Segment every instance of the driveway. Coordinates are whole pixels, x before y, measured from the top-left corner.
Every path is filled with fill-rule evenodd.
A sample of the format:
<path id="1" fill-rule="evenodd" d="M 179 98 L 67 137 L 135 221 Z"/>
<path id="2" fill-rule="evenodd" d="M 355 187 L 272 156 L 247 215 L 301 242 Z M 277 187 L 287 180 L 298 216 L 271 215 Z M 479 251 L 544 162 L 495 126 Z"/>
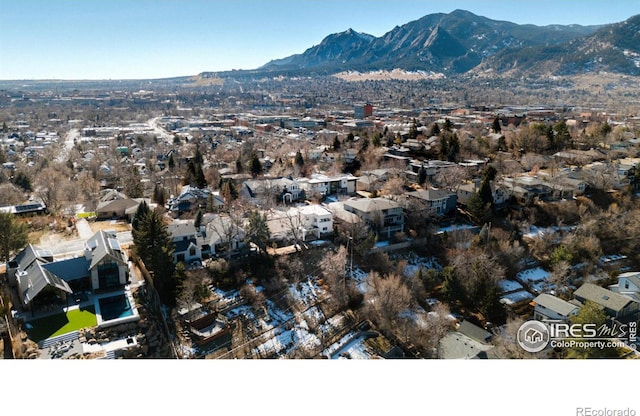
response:
<path id="1" fill-rule="evenodd" d="M 94 234 L 89 224 L 86 219 L 83 218 L 76 221 L 76 228 L 78 232 L 79 237 L 83 240 L 87 240 L 93 236 Z"/>

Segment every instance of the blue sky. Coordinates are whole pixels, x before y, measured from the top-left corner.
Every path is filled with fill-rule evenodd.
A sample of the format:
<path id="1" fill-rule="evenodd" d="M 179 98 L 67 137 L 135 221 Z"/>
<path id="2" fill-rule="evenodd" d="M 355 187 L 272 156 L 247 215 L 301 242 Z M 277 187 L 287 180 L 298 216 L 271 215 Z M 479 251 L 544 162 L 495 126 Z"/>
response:
<path id="1" fill-rule="evenodd" d="M 424 0 L 105 0 L 0 0 L 0 79 L 105 79 L 156 78 L 196 74 L 200 72 L 256 68 L 271 60 L 299 53 L 321 41 L 325 36 L 351 28 L 380 37 L 395 27 L 429 14 L 463 9 L 492 19 L 540 25 L 557 24 L 573 24 L 592 25 L 619 22 L 640 13 L 640 2 L 633 0 L 598 1 L 592 0 L 470 0 L 464 1 Z"/>

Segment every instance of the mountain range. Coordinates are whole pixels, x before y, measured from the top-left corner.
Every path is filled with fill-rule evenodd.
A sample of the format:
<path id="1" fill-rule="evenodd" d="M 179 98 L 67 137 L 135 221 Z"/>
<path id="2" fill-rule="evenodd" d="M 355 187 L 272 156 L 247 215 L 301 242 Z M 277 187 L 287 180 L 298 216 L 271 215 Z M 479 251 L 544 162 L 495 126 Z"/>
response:
<path id="1" fill-rule="evenodd" d="M 456 10 L 447 14 L 442 13 L 430 14 L 395 28 L 380 37 L 358 32 L 352 29 L 327 36 L 317 45 L 311 47 L 302 53 L 271 61 L 259 68 L 243 73 L 285 75 L 326 75 L 346 71 L 368 71 L 401 69 L 409 71 L 427 71 L 450 75 L 488 72 L 548 75 L 572 75 L 600 71 L 640 76 L 640 15 L 633 16 L 623 22 L 596 26 L 566 25 L 535 26 L 494 20 L 462 10 Z"/>

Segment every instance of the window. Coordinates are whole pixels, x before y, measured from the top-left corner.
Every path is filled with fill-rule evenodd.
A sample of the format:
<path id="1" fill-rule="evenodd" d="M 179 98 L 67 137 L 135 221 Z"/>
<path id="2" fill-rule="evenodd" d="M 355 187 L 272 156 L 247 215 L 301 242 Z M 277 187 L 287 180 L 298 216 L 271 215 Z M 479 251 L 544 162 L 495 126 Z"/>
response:
<path id="1" fill-rule="evenodd" d="M 115 287 L 120 285 L 119 276 L 119 268 L 117 263 L 113 262 L 98 265 L 98 269 L 99 288 L 110 288 Z"/>
<path id="2" fill-rule="evenodd" d="M 192 257 L 196 256 L 196 248 L 192 246 L 191 248 L 190 246 L 189 253 L 190 257 Z"/>

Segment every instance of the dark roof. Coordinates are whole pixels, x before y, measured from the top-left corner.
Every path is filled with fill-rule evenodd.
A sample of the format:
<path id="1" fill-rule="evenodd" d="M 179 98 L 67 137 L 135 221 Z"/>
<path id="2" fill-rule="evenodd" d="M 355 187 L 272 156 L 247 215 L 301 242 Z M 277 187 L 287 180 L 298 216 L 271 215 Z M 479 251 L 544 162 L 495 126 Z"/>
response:
<path id="1" fill-rule="evenodd" d="M 29 304 L 45 287 L 52 286 L 68 293 L 73 293 L 67 282 L 61 279 L 49 271 L 43 268 L 41 262 L 37 260 L 32 263 L 29 267 L 18 275 L 19 285 L 22 291 L 21 296 L 22 300 L 25 305 Z"/>
<path id="2" fill-rule="evenodd" d="M 90 262 L 83 256 L 44 264 L 43 263 L 42 267 L 67 282 L 68 282 L 89 276 L 89 268 Z"/>
<path id="3" fill-rule="evenodd" d="M 179 241 L 173 243 L 174 245 L 174 251 L 175 253 L 179 253 L 187 251 L 189 247 L 193 242 L 194 246 L 196 244 L 196 240 L 194 239 L 190 239 L 188 240 L 177 240 Z"/>

